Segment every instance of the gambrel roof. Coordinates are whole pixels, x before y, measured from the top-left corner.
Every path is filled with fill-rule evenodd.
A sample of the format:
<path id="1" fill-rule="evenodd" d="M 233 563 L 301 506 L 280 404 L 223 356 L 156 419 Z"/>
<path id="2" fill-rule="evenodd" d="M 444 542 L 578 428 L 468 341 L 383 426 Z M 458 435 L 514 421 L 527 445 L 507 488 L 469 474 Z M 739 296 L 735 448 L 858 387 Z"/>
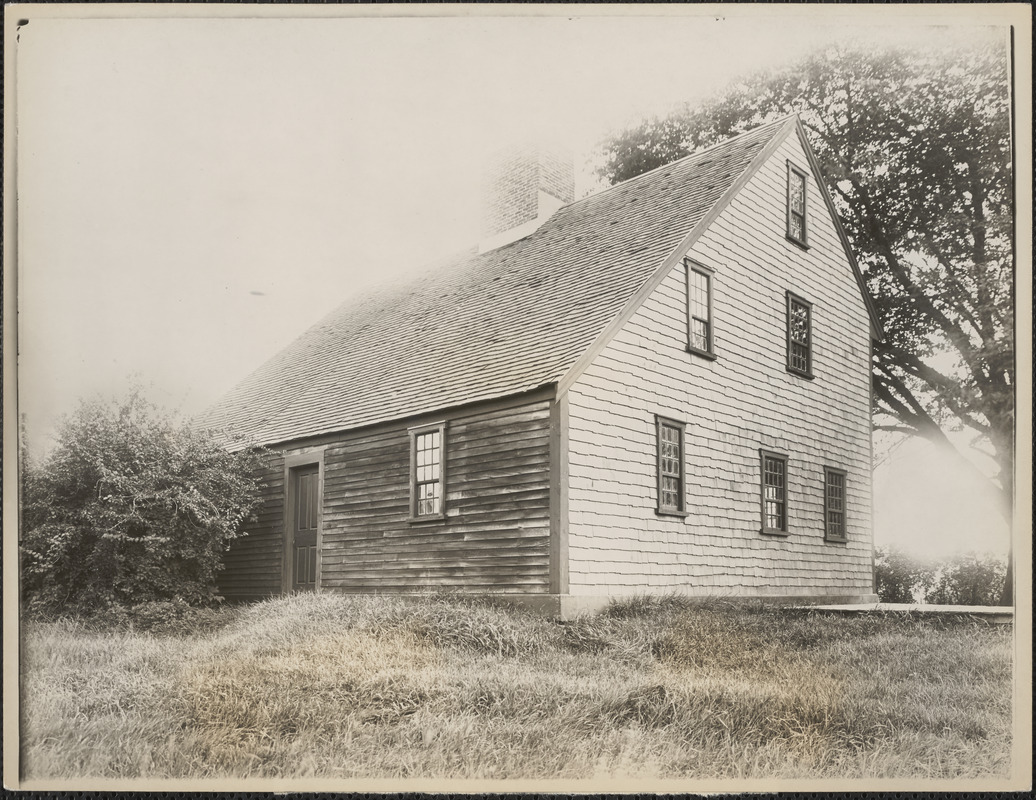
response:
<path id="1" fill-rule="evenodd" d="M 538 230 L 524 238 L 481 255 L 472 250 L 427 271 L 406 284 L 386 287 L 345 302 L 258 369 L 198 419 L 201 424 L 227 427 L 264 444 L 280 443 L 515 394 L 558 383 L 570 376 L 658 274 L 667 270 L 773 150 L 800 123 L 794 118 L 766 125 L 559 208 Z"/>

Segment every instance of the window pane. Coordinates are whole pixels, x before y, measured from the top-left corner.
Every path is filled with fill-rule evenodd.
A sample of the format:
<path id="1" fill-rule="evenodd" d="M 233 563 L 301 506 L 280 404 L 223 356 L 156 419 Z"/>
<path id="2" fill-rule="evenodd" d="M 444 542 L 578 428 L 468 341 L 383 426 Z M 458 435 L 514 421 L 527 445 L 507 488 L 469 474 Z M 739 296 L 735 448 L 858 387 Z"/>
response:
<path id="1" fill-rule="evenodd" d="M 708 323 L 700 319 L 692 318 L 691 323 L 691 346 L 701 350 L 710 351 L 709 336 L 709 330 Z"/>
<path id="2" fill-rule="evenodd" d="M 692 268 L 688 268 L 688 306 L 690 347 L 710 352 L 709 330 L 711 323 L 709 304 L 711 289 L 711 276 Z"/>
<path id="3" fill-rule="evenodd" d="M 792 300 L 790 313 L 792 336 L 793 341 L 809 344 L 809 329 L 810 325 L 809 314 L 809 307 Z"/>
<path id="4" fill-rule="evenodd" d="M 676 427 L 659 423 L 658 430 L 659 508 L 674 511 L 683 511 L 682 440 L 682 430 Z"/>
<path id="5" fill-rule="evenodd" d="M 707 318 L 708 314 L 708 282 L 709 280 L 707 276 L 695 270 L 691 270 L 690 293 L 690 301 L 691 311 L 693 315 L 701 318 Z"/>
<path id="6" fill-rule="evenodd" d="M 845 476 L 836 472 L 827 472 L 826 489 L 827 521 L 828 536 L 835 538 L 845 538 Z"/>
<path id="7" fill-rule="evenodd" d="M 781 459 L 767 456 L 763 461 L 763 523 L 765 528 L 782 531 L 786 530 L 785 462 Z"/>
<path id="8" fill-rule="evenodd" d="M 789 367 L 806 372 L 810 371 L 811 339 L 811 314 L 809 306 L 797 301 L 793 298 L 789 298 L 788 320 L 789 330 Z"/>
<path id="9" fill-rule="evenodd" d="M 795 239 L 802 241 L 805 237 L 804 221 L 802 217 L 794 213 L 789 216 L 789 234 Z"/>
<path id="10" fill-rule="evenodd" d="M 680 489 L 680 482 L 678 478 L 667 476 L 663 478 L 662 507 L 673 509 L 679 509 Z"/>
<path id="11" fill-rule="evenodd" d="M 789 199 L 791 212 L 800 216 L 804 215 L 805 207 L 805 177 L 795 172 L 791 172 L 790 193 Z"/>
<path id="12" fill-rule="evenodd" d="M 798 343 L 793 342 L 791 348 L 791 366 L 796 369 L 803 371 L 809 371 L 809 351 L 808 347 Z"/>
<path id="13" fill-rule="evenodd" d="M 442 437 L 440 431 L 436 430 L 416 435 L 414 439 L 415 455 L 415 484 L 414 488 L 415 502 L 415 513 L 418 516 L 441 514 L 441 473 Z"/>

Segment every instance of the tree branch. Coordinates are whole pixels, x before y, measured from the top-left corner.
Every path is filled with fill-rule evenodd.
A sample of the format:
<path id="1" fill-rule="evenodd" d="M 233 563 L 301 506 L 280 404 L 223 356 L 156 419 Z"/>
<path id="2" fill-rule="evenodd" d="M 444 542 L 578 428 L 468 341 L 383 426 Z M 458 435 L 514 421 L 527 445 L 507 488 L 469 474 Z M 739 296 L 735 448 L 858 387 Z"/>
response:
<path id="1" fill-rule="evenodd" d="M 937 398 L 967 425 L 978 432 L 988 435 L 990 431 L 990 425 L 977 419 L 955 396 L 961 392 L 961 387 L 959 382 L 941 373 L 919 359 L 916 355 L 886 343 L 881 343 L 875 346 L 875 350 L 879 355 L 886 354 L 895 361 L 895 365 L 906 371 L 912 376 L 926 383 L 935 391 Z M 883 372 L 889 373 L 890 365 L 882 365 Z"/>
<path id="2" fill-rule="evenodd" d="M 917 432 L 915 429 L 897 425 L 875 425 L 872 429 L 876 431 L 899 433 L 910 436 L 914 436 Z"/>

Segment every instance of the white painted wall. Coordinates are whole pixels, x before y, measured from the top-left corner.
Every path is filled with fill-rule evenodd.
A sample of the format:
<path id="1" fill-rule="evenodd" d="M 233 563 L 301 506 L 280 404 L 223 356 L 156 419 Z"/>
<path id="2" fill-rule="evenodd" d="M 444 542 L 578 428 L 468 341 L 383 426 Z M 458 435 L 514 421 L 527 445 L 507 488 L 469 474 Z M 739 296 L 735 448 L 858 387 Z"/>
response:
<path id="1" fill-rule="evenodd" d="M 648 590 L 714 594 L 867 594 L 871 592 L 870 333 L 866 308 L 817 184 L 811 181 L 808 192 L 809 250 L 804 250 L 785 239 L 786 161 L 808 170 L 808 161 L 795 134 L 791 134 L 692 247 L 689 256 L 714 269 L 715 362 L 687 353 L 684 267 L 677 265 L 569 391 L 569 582 L 572 595 L 625 594 Z M 656 413 L 686 422 L 687 518 L 683 519 L 656 516 Z M 788 537 L 779 539 L 760 534 L 760 447 L 788 454 Z M 786 372 L 785 293 L 789 289 L 813 303 L 813 381 Z M 824 542 L 824 464 L 847 470 L 848 544 Z"/>

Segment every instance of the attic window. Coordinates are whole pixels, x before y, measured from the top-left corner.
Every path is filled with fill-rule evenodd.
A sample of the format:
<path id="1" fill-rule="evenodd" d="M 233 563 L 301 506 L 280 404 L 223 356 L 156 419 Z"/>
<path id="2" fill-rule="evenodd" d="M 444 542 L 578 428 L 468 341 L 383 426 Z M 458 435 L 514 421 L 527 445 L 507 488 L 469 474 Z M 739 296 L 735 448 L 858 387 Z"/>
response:
<path id="1" fill-rule="evenodd" d="M 788 162 L 787 167 L 787 237 L 794 242 L 803 246 L 807 246 L 807 174 Z"/>
<path id="2" fill-rule="evenodd" d="M 411 522 L 444 519 L 444 436 L 445 422 L 410 430 L 411 448 Z"/>
<path id="3" fill-rule="evenodd" d="M 787 313 L 787 370 L 807 378 L 813 378 L 812 365 L 811 304 L 807 301 L 788 291 L 786 295 Z"/>
<path id="4" fill-rule="evenodd" d="M 713 270 L 689 259 L 685 263 L 686 270 L 688 329 L 688 351 L 707 358 L 715 358 L 713 346 L 713 320 L 712 316 L 713 304 Z"/>

